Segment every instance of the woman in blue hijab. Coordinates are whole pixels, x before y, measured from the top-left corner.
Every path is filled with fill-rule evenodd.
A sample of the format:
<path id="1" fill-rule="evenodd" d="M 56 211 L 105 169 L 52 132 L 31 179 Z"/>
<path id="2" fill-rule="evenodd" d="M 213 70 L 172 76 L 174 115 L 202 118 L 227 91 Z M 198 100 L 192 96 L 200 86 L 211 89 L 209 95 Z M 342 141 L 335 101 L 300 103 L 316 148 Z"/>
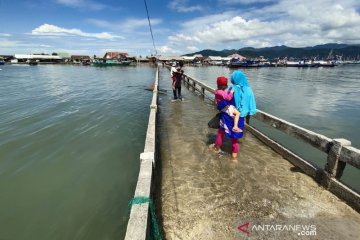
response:
<path id="1" fill-rule="evenodd" d="M 247 79 L 243 72 L 239 70 L 235 70 L 237 71 L 234 71 L 231 77 L 231 81 L 233 85 L 231 88 L 235 89 L 233 98 L 235 105 L 235 107 L 240 111 L 240 115 L 241 117 L 245 117 L 248 115 L 252 115 L 256 113 L 256 104 L 254 95 L 252 90 L 248 83 Z"/>
<path id="2" fill-rule="evenodd" d="M 240 129 L 244 130 L 245 120 L 245 116 L 256 114 L 256 104 L 254 95 L 252 90 L 248 83 L 247 79 L 243 72 L 239 70 L 237 70 L 232 73 L 231 77 L 232 87 L 228 90 L 234 89 L 234 93 L 233 98 L 230 103 L 224 100 L 217 106 L 219 111 L 229 104 L 234 105 L 240 113 L 240 117 L 238 125 Z M 232 143 L 232 158 L 236 160 L 239 149 L 238 139 L 243 136 L 243 132 L 233 132 L 234 119 L 227 114 L 221 111 L 221 116 L 220 125 L 216 139 L 215 150 L 217 150 L 221 147 L 224 135 L 230 138 Z"/>

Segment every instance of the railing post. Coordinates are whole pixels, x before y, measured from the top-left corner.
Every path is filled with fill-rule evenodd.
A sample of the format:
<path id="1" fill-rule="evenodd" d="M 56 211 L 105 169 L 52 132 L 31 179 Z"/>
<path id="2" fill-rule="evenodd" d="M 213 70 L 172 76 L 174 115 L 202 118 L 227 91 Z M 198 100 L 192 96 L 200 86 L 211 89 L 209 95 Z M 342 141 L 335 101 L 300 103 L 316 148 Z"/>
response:
<path id="1" fill-rule="evenodd" d="M 343 146 L 351 146 L 351 142 L 345 139 L 333 139 L 327 158 L 327 162 L 325 166 L 325 172 L 327 176 L 325 180 L 325 186 L 329 188 L 330 179 L 328 178 L 334 178 L 338 179 L 342 176 L 344 168 L 345 168 L 346 164 L 345 162 L 339 161 L 341 150 Z"/>
<path id="2" fill-rule="evenodd" d="M 205 95 L 205 88 L 203 87 L 201 87 L 201 92 L 204 97 Z"/>

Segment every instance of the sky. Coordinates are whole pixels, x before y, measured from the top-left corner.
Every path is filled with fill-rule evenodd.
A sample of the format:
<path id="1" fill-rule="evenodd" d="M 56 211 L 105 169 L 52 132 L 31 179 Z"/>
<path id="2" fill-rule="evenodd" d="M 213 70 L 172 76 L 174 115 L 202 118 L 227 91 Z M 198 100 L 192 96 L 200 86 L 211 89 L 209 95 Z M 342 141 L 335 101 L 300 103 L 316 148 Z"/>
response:
<path id="1" fill-rule="evenodd" d="M 18 54 L 66 52 L 70 54 L 93 55 L 102 56 L 108 51 L 115 51 L 126 52 L 133 56 L 143 56 L 156 55 L 171 56 L 191 53 L 206 49 L 220 50 L 227 49 L 239 49 L 245 47 L 253 47 L 258 48 L 285 45 L 291 47 L 302 47 L 328 43 L 360 44 L 360 0 L 238 0 L 174 0 L 170 1 L 158 0 L 146 0 L 155 44 L 155 49 L 151 35 L 144 0 L 33 0 L 0 0 L 0 54 Z"/>

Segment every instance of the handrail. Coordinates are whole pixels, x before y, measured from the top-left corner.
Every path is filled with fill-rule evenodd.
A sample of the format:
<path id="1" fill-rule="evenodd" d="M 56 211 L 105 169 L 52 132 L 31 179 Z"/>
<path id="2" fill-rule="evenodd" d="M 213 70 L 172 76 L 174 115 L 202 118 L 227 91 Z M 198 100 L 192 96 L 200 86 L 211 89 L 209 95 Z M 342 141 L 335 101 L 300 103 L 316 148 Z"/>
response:
<path id="1" fill-rule="evenodd" d="M 300 167 L 304 172 L 311 176 L 329 190 L 346 201 L 358 211 L 360 211 L 360 194 L 339 181 L 342 175 L 344 169 L 347 163 L 360 170 L 360 150 L 350 146 L 351 142 L 345 139 L 332 139 L 299 126 L 260 110 L 252 117 L 267 124 L 287 134 L 305 142 L 325 153 L 328 154 L 326 165 L 322 170 L 305 160 L 259 131 L 255 128 L 248 125 L 248 129 L 258 138 L 296 166 Z M 207 85 L 184 73 L 182 81 L 198 91 L 205 96 L 205 91 L 207 91 L 214 95 L 215 89 Z M 200 86 L 199 90 L 196 86 Z"/>
<path id="2" fill-rule="evenodd" d="M 157 67 L 155 79 L 152 99 L 150 107 L 150 111 L 145 143 L 144 152 L 140 154 L 140 168 L 139 175 L 135 191 L 134 198 L 140 197 L 151 198 L 151 187 L 153 172 L 153 168 L 155 165 L 156 132 L 156 118 L 157 110 L 158 88 L 159 69 Z M 132 206 L 126 232 L 125 240 L 146 240 L 149 232 L 149 201 L 144 203 Z"/>
<path id="3" fill-rule="evenodd" d="M 348 163 L 354 167 L 360 169 L 360 150 L 351 146 L 347 146 L 343 147 L 339 157 L 341 158 L 338 160 Z"/>
<path id="4" fill-rule="evenodd" d="M 267 113 L 260 110 L 258 110 L 256 114 L 252 116 L 258 120 L 268 124 L 277 129 L 288 134 L 304 141 L 310 144 L 314 147 L 326 153 L 328 153 L 330 145 L 332 141 L 331 139 L 325 136 L 321 135 L 299 126 L 291 123 Z"/>

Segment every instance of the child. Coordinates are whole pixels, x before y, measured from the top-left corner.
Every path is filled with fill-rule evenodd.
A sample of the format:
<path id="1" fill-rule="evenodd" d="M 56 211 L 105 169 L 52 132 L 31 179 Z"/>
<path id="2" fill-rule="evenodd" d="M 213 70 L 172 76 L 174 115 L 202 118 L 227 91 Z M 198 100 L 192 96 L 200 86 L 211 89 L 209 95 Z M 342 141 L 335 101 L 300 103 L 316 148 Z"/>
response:
<path id="1" fill-rule="evenodd" d="M 174 100 L 176 100 L 178 99 L 182 101 L 181 89 L 181 85 L 182 77 L 184 71 L 182 69 L 180 65 L 176 70 L 176 71 L 173 72 L 173 76 L 175 77 L 175 81 L 173 81 L 173 88 Z"/>
<path id="2" fill-rule="evenodd" d="M 221 76 L 217 78 L 217 85 L 218 89 L 215 92 L 215 98 L 216 104 L 219 104 L 222 100 L 231 101 L 233 97 L 234 90 L 233 88 L 230 92 L 225 90 L 229 87 L 227 85 L 228 81 L 229 80 L 225 77 Z M 221 111 L 226 113 L 233 118 L 234 118 L 234 126 L 232 130 L 234 132 L 242 132 L 242 131 L 238 126 L 238 122 L 240 117 L 240 113 L 235 107 L 235 106 L 229 104 L 221 110 Z"/>
<path id="3" fill-rule="evenodd" d="M 170 70 L 170 74 L 172 81 L 172 89 L 175 90 L 175 86 L 176 78 L 175 74 L 177 71 L 176 67 L 176 63 L 174 62 L 172 65 L 171 69 Z"/>

